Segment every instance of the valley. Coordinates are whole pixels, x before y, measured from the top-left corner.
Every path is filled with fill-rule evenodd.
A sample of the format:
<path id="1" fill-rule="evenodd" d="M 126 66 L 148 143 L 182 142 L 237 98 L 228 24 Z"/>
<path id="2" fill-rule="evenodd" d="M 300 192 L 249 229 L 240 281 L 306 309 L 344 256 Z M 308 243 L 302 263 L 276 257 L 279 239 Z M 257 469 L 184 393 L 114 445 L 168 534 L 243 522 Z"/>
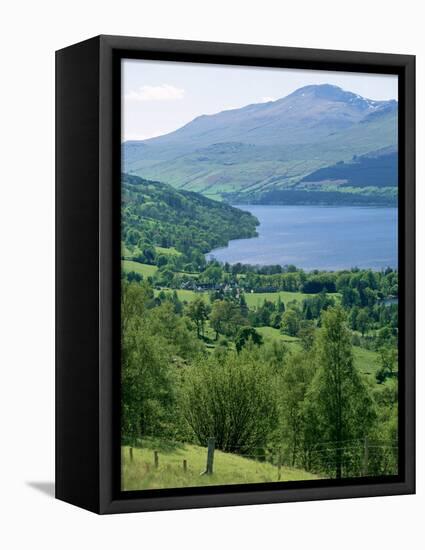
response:
<path id="1" fill-rule="evenodd" d="M 150 139 L 125 142 L 122 147 L 121 286 L 122 363 L 121 380 L 121 485 L 127 490 L 393 475 L 398 472 L 398 381 L 397 132 L 397 101 L 372 101 L 333 85 L 307 85 L 282 98 L 198 117 L 174 132 Z M 204 470 L 212 446 L 215 450 L 214 471 Z"/>

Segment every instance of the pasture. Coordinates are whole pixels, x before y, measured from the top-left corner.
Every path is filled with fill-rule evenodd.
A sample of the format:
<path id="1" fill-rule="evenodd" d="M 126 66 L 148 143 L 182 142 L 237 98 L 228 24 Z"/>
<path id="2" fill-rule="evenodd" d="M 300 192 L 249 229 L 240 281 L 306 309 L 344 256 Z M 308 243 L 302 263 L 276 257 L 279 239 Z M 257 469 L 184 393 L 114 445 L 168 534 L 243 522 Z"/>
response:
<path id="1" fill-rule="evenodd" d="M 126 272 L 133 272 L 137 273 L 145 278 L 155 275 L 157 270 L 157 266 L 152 265 L 144 264 L 130 260 L 122 260 L 122 269 Z"/>
<path id="2" fill-rule="evenodd" d="M 267 462 L 261 462 L 234 454 L 226 453 L 216 450 L 214 455 L 213 475 L 200 475 L 206 468 L 207 448 L 189 444 L 165 445 L 158 440 L 153 440 L 144 444 L 144 448 L 132 448 L 133 459 L 130 458 L 130 449 L 127 445 L 122 447 L 122 490 L 132 490 L 155 489 L 178 487 L 274 482 L 279 481 L 279 470 L 277 466 Z M 280 481 L 291 481 L 317 479 L 316 475 L 303 470 L 282 466 L 280 473 Z M 158 466 L 155 467 L 154 452 L 158 448 Z M 183 460 L 186 460 L 187 469 L 184 471 Z"/>

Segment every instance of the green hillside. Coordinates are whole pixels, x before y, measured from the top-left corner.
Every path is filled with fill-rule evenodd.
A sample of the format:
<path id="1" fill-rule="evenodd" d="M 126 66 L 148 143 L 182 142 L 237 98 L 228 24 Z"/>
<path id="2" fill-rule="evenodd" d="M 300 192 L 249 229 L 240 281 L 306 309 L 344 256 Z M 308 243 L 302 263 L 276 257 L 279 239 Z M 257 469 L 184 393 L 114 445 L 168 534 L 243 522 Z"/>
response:
<path id="1" fill-rule="evenodd" d="M 279 472 L 278 467 L 267 462 L 261 462 L 236 455 L 215 450 L 214 456 L 214 471 L 212 475 L 200 475 L 205 469 L 207 452 L 206 448 L 188 444 L 181 444 L 177 446 L 166 446 L 158 440 L 147 441 L 144 448 L 134 448 L 132 452 L 134 460 L 130 461 L 130 448 L 126 446 L 122 447 L 122 490 L 137 490 L 195 486 L 241 484 L 279 481 Z M 315 474 L 299 469 L 283 466 L 280 471 L 280 481 L 289 481 L 317 479 Z M 158 467 L 155 469 L 154 452 L 158 448 Z M 187 464 L 187 471 L 183 470 L 183 459 Z"/>
<path id="2" fill-rule="evenodd" d="M 145 278 L 153 276 L 157 271 L 157 266 L 145 264 L 129 260 L 122 260 L 122 268 L 124 272 L 128 273 L 133 272 L 138 274 Z"/>
<path id="3" fill-rule="evenodd" d="M 226 246 L 231 239 L 252 237 L 256 235 L 257 219 L 249 213 L 232 207 L 227 204 L 211 200 L 199 194 L 182 190 L 177 190 L 167 184 L 143 179 L 136 176 L 122 175 L 122 245 L 123 255 L 126 260 L 134 260 L 142 264 L 161 265 L 160 256 L 165 264 L 172 259 L 182 267 L 186 267 L 185 271 L 197 270 L 205 262 L 203 254 L 217 247 Z"/>

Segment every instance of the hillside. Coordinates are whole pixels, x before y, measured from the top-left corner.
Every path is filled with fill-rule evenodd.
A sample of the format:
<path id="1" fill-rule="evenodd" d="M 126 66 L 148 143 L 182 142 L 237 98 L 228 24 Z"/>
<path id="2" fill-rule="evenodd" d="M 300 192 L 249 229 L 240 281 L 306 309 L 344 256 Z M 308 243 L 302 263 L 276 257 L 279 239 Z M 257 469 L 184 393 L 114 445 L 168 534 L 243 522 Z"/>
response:
<path id="1" fill-rule="evenodd" d="M 188 258 L 196 254 L 202 254 L 214 248 L 227 245 L 229 240 L 239 238 L 248 238 L 256 235 L 257 219 L 249 213 L 235 208 L 227 204 L 214 201 L 196 193 L 175 189 L 167 184 L 147 180 L 134 176 L 122 175 L 122 229 L 123 255 L 127 258 L 133 258 L 143 263 L 150 264 L 156 263 L 156 254 L 166 255 L 167 250 L 172 249 L 174 254 L 187 254 Z"/>
<path id="2" fill-rule="evenodd" d="M 300 182 L 309 185 L 315 185 L 327 182 L 336 182 L 340 185 L 346 185 L 358 187 L 366 187 L 370 186 L 383 187 L 396 187 L 398 183 L 398 155 L 396 151 L 386 149 L 353 158 L 350 162 L 341 161 L 336 164 L 316 171 L 303 178 Z"/>
<path id="3" fill-rule="evenodd" d="M 205 469 L 206 459 L 206 448 L 188 444 L 167 447 L 158 440 L 154 440 L 145 443 L 144 448 L 133 448 L 133 458 L 131 462 L 129 447 L 122 447 L 122 474 L 123 490 L 155 489 L 173 487 L 258 483 L 279 481 L 279 475 L 278 468 L 270 463 L 244 458 L 235 454 L 226 453 L 216 450 L 214 458 L 214 473 L 210 476 L 200 476 Z M 319 478 L 315 474 L 298 469 L 282 466 L 280 474 L 280 481 L 288 481 L 314 479 Z M 158 459 L 158 468 L 154 468 L 154 450 L 159 450 Z M 183 471 L 183 460 L 187 460 L 187 470 Z"/>
<path id="4" fill-rule="evenodd" d="M 165 181 L 178 188 L 196 191 L 215 198 L 223 198 L 247 203 L 252 195 L 261 200 L 262 194 L 282 190 L 305 190 L 305 183 L 311 174 L 341 162 L 350 163 L 354 158 L 387 148 L 397 149 L 397 101 L 372 101 L 330 85 L 313 85 L 304 87 L 281 99 L 198 117 L 183 127 L 169 134 L 143 141 L 130 141 L 123 144 L 123 168 L 125 172 Z M 316 191 L 327 191 L 320 182 L 315 187 Z M 381 186 L 380 196 L 385 194 L 386 186 Z M 363 194 L 359 188 L 356 194 Z M 370 196 L 370 191 L 363 196 Z"/>

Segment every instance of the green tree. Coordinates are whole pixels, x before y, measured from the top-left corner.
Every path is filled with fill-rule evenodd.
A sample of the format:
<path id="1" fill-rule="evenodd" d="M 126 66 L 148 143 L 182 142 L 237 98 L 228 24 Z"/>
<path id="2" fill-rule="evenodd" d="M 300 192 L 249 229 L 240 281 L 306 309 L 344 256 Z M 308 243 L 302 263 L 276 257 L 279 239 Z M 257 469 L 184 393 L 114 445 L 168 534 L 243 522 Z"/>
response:
<path id="1" fill-rule="evenodd" d="M 205 445 L 208 437 L 215 437 L 217 448 L 229 452 L 235 452 L 239 454 L 254 454 L 260 446 L 264 448 L 278 424 L 278 412 L 275 385 L 268 365 L 261 361 L 255 347 L 247 347 L 239 353 L 230 352 L 223 356 L 212 356 L 203 358 L 187 370 L 184 383 L 182 404 L 184 417 L 200 444 Z"/>
<path id="2" fill-rule="evenodd" d="M 369 326 L 370 320 L 369 316 L 366 310 L 365 309 L 361 309 L 358 314 L 357 317 L 356 321 L 357 327 L 360 331 L 363 337 Z"/>
<path id="3" fill-rule="evenodd" d="M 376 374 L 376 379 L 379 384 L 383 383 L 387 378 L 391 378 L 394 374 L 397 365 L 398 359 L 398 353 L 396 348 L 383 347 L 379 350 L 380 356 L 380 367 Z"/>
<path id="4" fill-rule="evenodd" d="M 281 327 L 282 319 L 282 314 L 277 311 L 274 311 L 270 316 L 270 326 L 277 329 Z"/>
<path id="5" fill-rule="evenodd" d="M 151 291 L 146 285 L 123 285 L 122 296 L 122 328 L 121 375 L 121 433 L 124 438 L 134 443 L 138 437 L 145 435 L 166 435 L 169 431 L 173 418 L 173 409 L 175 401 L 175 384 L 173 372 L 170 367 L 171 361 L 170 348 L 160 335 L 152 334 L 150 327 L 149 317 L 152 311 L 151 306 Z"/>
<path id="6" fill-rule="evenodd" d="M 168 258 L 167 256 L 162 254 L 163 255 L 159 255 L 156 260 L 156 264 L 158 267 L 162 267 L 168 264 Z"/>
<path id="7" fill-rule="evenodd" d="M 283 314 L 282 316 L 281 331 L 291 336 L 296 336 L 298 332 L 299 328 L 299 317 L 296 311 L 292 308 L 288 308 Z"/>
<path id="8" fill-rule="evenodd" d="M 342 296 L 341 301 L 342 305 L 346 308 L 350 308 L 352 307 L 360 304 L 360 296 L 359 291 L 355 288 L 344 287 L 342 291 Z"/>
<path id="9" fill-rule="evenodd" d="M 296 465 L 297 456 L 299 457 L 302 467 L 307 468 L 310 466 L 308 459 L 308 452 L 311 446 L 308 439 L 307 421 L 305 411 L 305 401 L 310 384 L 315 372 L 314 368 L 314 364 L 310 355 L 305 353 L 297 353 L 299 354 L 289 356 L 289 361 L 285 362 L 282 374 L 282 382 L 280 394 L 280 404 L 282 427 L 282 431 L 288 447 L 288 459 L 292 466 Z"/>
<path id="10" fill-rule="evenodd" d="M 213 302 L 210 318 L 211 327 L 216 331 L 216 340 L 220 334 L 230 337 L 234 336 L 240 326 L 247 323 L 241 313 L 240 308 L 235 302 L 228 300 L 217 300 Z"/>
<path id="11" fill-rule="evenodd" d="M 346 322 L 346 316 L 342 307 L 337 306 L 323 313 L 322 320 L 322 329 L 318 339 L 317 348 L 317 371 L 311 385 L 309 400 L 309 406 L 314 413 L 316 436 L 325 442 L 329 442 L 328 451 L 319 455 L 319 459 L 327 470 L 334 472 L 336 478 L 341 478 L 344 459 L 346 458 L 345 441 L 365 438 L 372 424 L 375 414 L 372 399 L 367 389 L 354 365 L 352 347 L 350 340 L 350 335 Z"/>
<path id="12" fill-rule="evenodd" d="M 208 318 L 209 309 L 207 305 L 201 297 L 197 296 L 193 301 L 189 303 L 187 310 L 187 314 L 190 319 L 195 323 L 197 331 L 198 338 L 204 335 L 204 328 L 205 322 Z"/>
<path id="13" fill-rule="evenodd" d="M 298 336 L 305 351 L 310 351 L 314 345 L 315 337 L 315 327 L 313 321 L 301 321 L 299 330 L 298 332 Z"/>
<path id="14" fill-rule="evenodd" d="M 285 306 L 283 300 L 282 302 L 281 297 L 279 294 L 276 304 L 276 311 L 281 314 L 285 311 Z"/>
<path id="15" fill-rule="evenodd" d="M 238 354 L 247 343 L 249 341 L 258 346 L 263 345 L 263 339 L 262 335 L 257 332 L 254 327 L 243 327 L 239 329 L 238 333 L 235 340 L 235 344 Z"/>
<path id="16" fill-rule="evenodd" d="M 206 270 L 202 273 L 202 277 L 201 278 L 203 282 L 212 284 L 216 284 L 220 282 L 222 277 L 222 269 L 219 265 L 215 265 L 213 264 L 208 266 Z"/>

